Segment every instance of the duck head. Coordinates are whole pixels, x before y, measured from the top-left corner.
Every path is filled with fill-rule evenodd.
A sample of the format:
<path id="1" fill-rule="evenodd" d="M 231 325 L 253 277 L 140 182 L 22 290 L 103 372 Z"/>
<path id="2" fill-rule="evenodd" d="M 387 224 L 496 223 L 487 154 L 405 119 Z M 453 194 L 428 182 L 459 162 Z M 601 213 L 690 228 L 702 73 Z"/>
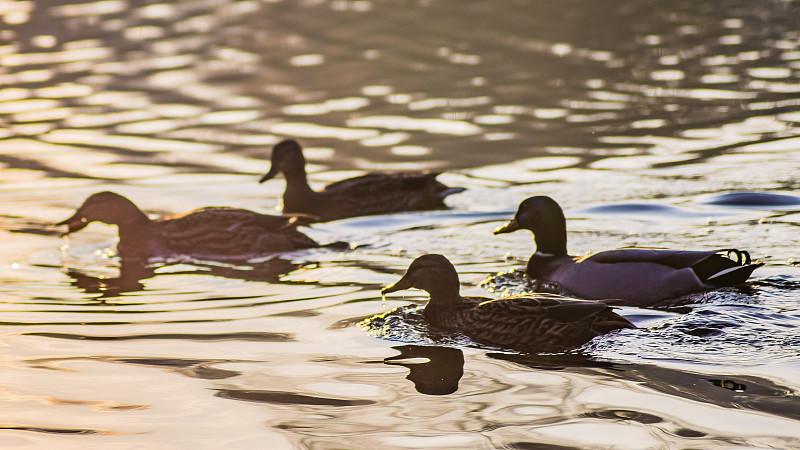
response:
<path id="1" fill-rule="evenodd" d="M 495 235 L 513 232 L 522 229 L 527 229 L 533 233 L 536 242 L 537 252 L 541 252 L 556 255 L 567 255 L 566 244 L 567 239 L 566 232 L 566 221 L 561 206 L 551 198 L 546 196 L 535 196 L 528 198 L 519 204 L 518 210 L 513 219 L 505 225 L 494 230 Z"/>
<path id="2" fill-rule="evenodd" d="M 380 294 L 385 295 L 389 293 L 412 288 L 420 289 L 429 293 L 433 302 L 441 298 L 458 298 L 459 282 L 456 270 L 447 258 L 438 254 L 428 254 L 416 258 L 410 265 L 403 277 L 395 283 L 382 289 Z"/>
<path id="3" fill-rule="evenodd" d="M 283 173 L 286 177 L 296 173 L 305 176 L 305 166 L 306 162 L 301 147 L 296 140 L 287 139 L 280 142 L 273 147 L 271 157 L 271 165 L 269 171 L 258 181 L 262 183 L 275 177 L 279 173 Z"/>
<path id="4" fill-rule="evenodd" d="M 82 229 L 92 222 L 97 221 L 108 224 L 119 226 L 123 224 L 146 223 L 150 220 L 140 211 L 138 207 L 125 197 L 110 191 L 104 191 L 90 195 L 72 216 L 55 225 L 67 225 L 68 231 L 63 234 L 66 235 Z"/>

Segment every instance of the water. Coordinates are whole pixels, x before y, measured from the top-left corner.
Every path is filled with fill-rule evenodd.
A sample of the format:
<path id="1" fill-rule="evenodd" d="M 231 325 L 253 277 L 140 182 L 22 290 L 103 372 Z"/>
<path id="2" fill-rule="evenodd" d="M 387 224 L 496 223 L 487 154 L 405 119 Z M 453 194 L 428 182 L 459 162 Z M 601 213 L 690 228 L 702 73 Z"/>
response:
<path id="1" fill-rule="evenodd" d="M 797 1 L 603 2 L 310 1 L 187 1 L 171 3 L 114 0 L 92 3 L 9 1 L 0 5 L 0 272 L 2 282 L 0 444 L 3 448 L 538 448 L 542 445 L 606 448 L 795 448 L 800 446 L 800 306 L 798 171 L 800 167 L 800 38 Z M 747 286 L 696 296 L 690 304 L 662 310 L 619 309 L 641 328 L 603 336 L 570 355 L 519 356 L 432 334 L 419 325 L 380 338 L 357 326 L 363 319 L 402 306 L 424 304 L 424 296 L 413 290 L 381 299 L 379 288 L 397 280 L 413 258 L 428 251 L 447 255 L 459 270 L 464 295 L 500 295 L 520 284 L 480 287 L 488 277 L 523 266 L 534 247 L 529 234 L 491 235 L 528 195 L 554 196 L 567 211 L 570 251 L 577 255 L 631 244 L 692 249 L 743 248 L 766 263 Z M 452 210 L 351 219 L 314 226 L 308 233 L 321 242 L 344 240 L 360 246 L 354 250 L 306 250 L 244 264 L 186 261 L 149 268 L 119 263 L 113 255 L 115 228 L 96 224 L 66 239 L 53 224 L 68 217 L 91 192 L 114 189 L 154 216 L 217 204 L 273 212 L 284 186 L 280 179 L 258 186 L 272 144 L 289 135 L 304 143 L 314 185 L 375 169 L 434 169 L 448 171 L 440 180 L 469 190 L 448 199 Z"/>

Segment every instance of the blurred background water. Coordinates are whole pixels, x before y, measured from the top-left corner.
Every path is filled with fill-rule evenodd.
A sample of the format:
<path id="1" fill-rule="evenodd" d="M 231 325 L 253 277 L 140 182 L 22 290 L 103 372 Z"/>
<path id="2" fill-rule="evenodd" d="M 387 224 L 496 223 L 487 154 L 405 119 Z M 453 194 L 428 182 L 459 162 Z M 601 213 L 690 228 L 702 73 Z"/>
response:
<path id="1" fill-rule="evenodd" d="M 800 166 L 800 3 L 792 0 L 649 1 L 257 0 L 198 0 L 8 1 L 0 3 L 0 298 L 0 445 L 4 448 L 540 448 L 545 445 L 586 448 L 797 448 L 800 444 L 800 272 L 800 195 L 797 191 Z M 379 287 L 395 281 L 414 257 L 430 251 L 447 255 L 459 269 L 465 294 L 502 296 L 502 284 L 489 293 L 480 283 L 489 276 L 523 266 L 534 247 L 529 234 L 492 236 L 491 231 L 513 214 L 522 198 L 550 194 L 566 208 L 573 254 L 632 245 L 695 249 L 744 248 L 767 263 L 746 287 L 707 293 L 685 307 L 666 310 L 620 309 L 641 328 L 598 338 L 574 354 L 531 357 L 497 352 L 466 343 L 444 343 L 413 328 L 380 338 L 356 326 L 360 319 L 426 298 L 415 291 L 381 301 Z M 149 268 L 122 265 L 113 256 L 116 229 L 96 223 L 66 240 L 54 223 L 68 217 L 91 192 L 114 189 L 154 216 L 217 204 L 273 213 L 285 186 L 281 179 L 258 185 L 257 178 L 267 169 L 270 146 L 289 136 L 305 145 L 314 186 L 373 169 L 431 169 L 447 171 L 440 180 L 469 190 L 448 199 L 451 210 L 353 219 L 316 225 L 307 232 L 319 241 L 345 240 L 361 246 L 353 251 L 308 250 L 238 265 L 198 261 Z"/>

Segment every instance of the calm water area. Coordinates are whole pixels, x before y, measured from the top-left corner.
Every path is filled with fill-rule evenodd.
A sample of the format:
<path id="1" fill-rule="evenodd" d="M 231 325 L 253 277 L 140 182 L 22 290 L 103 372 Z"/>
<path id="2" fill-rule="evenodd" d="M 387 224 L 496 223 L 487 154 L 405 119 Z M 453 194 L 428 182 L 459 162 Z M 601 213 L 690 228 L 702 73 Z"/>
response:
<path id="1" fill-rule="evenodd" d="M 561 0 L 183 0 L 7 0 L 0 2 L 0 449 L 510 448 L 723 449 L 800 448 L 800 2 L 793 0 Z M 380 287 L 397 281 L 413 258 L 425 253 L 444 253 L 459 270 L 464 295 L 499 297 L 521 288 L 513 282 L 483 283 L 499 273 L 522 268 L 535 247 L 529 232 L 493 236 L 491 231 L 512 217 L 521 199 L 547 194 L 564 206 L 573 255 L 630 245 L 692 249 L 742 248 L 765 263 L 745 286 L 700 294 L 681 307 L 654 309 L 623 307 L 617 311 L 639 326 L 600 337 L 566 355 L 519 355 L 463 341 L 442 341 L 416 326 L 377 336 L 357 324 L 366 317 L 427 300 L 420 290 L 380 297 Z M 275 214 L 285 185 L 281 177 L 259 185 L 272 145 L 289 136 L 304 144 L 313 186 L 374 170 L 444 170 L 439 180 L 468 190 L 448 198 L 449 210 L 362 217 L 312 225 L 304 230 L 319 242 L 348 241 L 355 249 L 308 249 L 235 264 L 209 261 L 166 261 L 148 268 L 122 265 L 114 254 L 116 227 L 96 223 L 65 239 L 56 223 L 70 216 L 89 194 L 107 189 L 125 195 L 154 217 L 206 206 L 233 206 Z"/>

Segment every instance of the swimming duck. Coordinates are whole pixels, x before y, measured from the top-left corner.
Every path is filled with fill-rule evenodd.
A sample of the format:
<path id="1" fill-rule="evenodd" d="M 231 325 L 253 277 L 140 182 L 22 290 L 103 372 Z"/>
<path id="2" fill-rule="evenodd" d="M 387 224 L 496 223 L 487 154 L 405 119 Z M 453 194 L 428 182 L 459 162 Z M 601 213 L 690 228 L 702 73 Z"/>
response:
<path id="1" fill-rule="evenodd" d="M 416 288 L 429 292 L 430 298 L 423 311 L 423 316 L 434 326 L 447 331 L 460 333 L 479 343 L 529 352 L 556 352 L 580 346 L 595 337 L 617 329 L 634 328 L 631 323 L 617 314 L 606 304 L 590 301 L 582 301 L 551 294 L 536 294 L 532 296 L 515 296 L 496 300 L 480 297 L 462 297 L 459 293 L 459 281 L 457 272 L 448 259 L 439 254 L 427 254 L 419 257 L 412 262 L 403 277 L 395 283 L 382 289 L 382 295 L 410 288 Z"/>
<path id="2" fill-rule="evenodd" d="M 567 252 L 567 236 L 565 215 L 557 202 L 546 196 L 533 196 L 521 202 L 515 216 L 508 224 L 495 230 L 494 234 L 508 233 L 521 229 L 531 230 L 534 235 L 536 250 L 528 262 L 526 270 L 529 277 L 538 281 L 553 282 L 573 295 L 587 299 L 616 299 L 612 303 L 642 306 L 716 288 L 743 284 L 756 268 L 762 266 L 763 262 L 752 263 L 749 255 L 746 251 L 735 249 L 708 251 L 688 251 L 646 248 L 624 248 L 600 252 L 581 258 L 569 256 Z"/>
<path id="3" fill-rule="evenodd" d="M 351 217 L 405 211 L 436 209 L 446 207 L 443 201 L 446 196 L 464 191 L 464 188 L 449 187 L 436 180 L 437 172 L 387 172 L 372 173 L 331 183 L 319 192 L 312 190 L 308 183 L 305 168 L 306 162 L 300 145 L 295 140 L 284 140 L 274 146 L 272 150 L 270 170 L 260 179 L 260 184 L 283 172 L 286 181 L 286 187 L 283 197 L 283 213 L 288 214 L 301 213 L 316 217 L 321 221 L 328 221 Z"/>
<path id="4" fill-rule="evenodd" d="M 215 259 L 222 258 L 247 258 L 265 254 L 298 249 L 320 247 L 316 242 L 297 230 L 297 221 L 294 217 L 266 215 L 243 209 L 224 207 L 208 207 L 195 210 L 182 215 L 170 216 L 152 220 L 127 198 L 113 192 L 105 191 L 93 194 L 84 201 L 75 214 L 56 225 L 68 225 L 66 235 L 82 229 L 92 222 L 97 221 L 117 226 L 119 235 L 118 252 L 123 257 L 141 257 L 181 255 Z"/>

